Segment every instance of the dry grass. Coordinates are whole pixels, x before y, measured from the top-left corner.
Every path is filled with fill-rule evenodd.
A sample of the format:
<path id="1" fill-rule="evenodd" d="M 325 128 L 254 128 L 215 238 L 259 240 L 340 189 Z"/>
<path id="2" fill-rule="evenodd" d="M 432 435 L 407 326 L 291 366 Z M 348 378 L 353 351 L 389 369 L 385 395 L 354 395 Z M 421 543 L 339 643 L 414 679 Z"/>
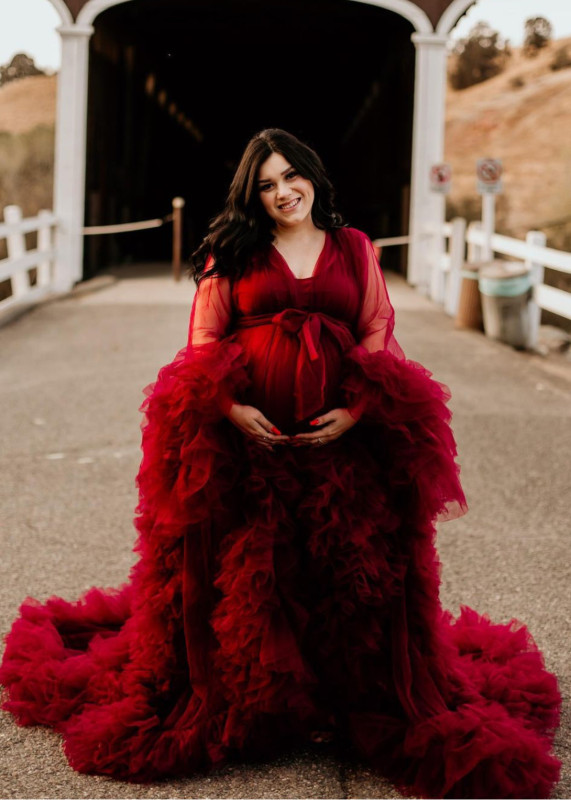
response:
<path id="1" fill-rule="evenodd" d="M 42 209 L 51 209 L 53 204 L 54 132 L 54 127 L 42 125 L 24 133 L 14 134 L 0 131 L 0 218 L 3 218 L 3 210 L 5 206 L 14 204 L 20 206 L 25 217 L 35 216 Z M 0 239 L 0 259 L 7 256 L 5 241 Z M 34 234 L 29 234 L 27 243 L 28 247 L 34 246 L 33 241 Z"/>
<path id="2" fill-rule="evenodd" d="M 21 206 L 25 217 L 35 216 L 41 208 L 51 209 L 53 193 L 54 141 L 57 77 L 53 76 L 34 76 L 11 82 L 0 88 L 0 220 L 5 206 L 12 204 Z M 0 258 L 6 257 L 5 241 L 0 241 Z M 34 246 L 30 236 L 29 246 Z"/>
<path id="3" fill-rule="evenodd" d="M 8 83 L 0 88 L 0 131 L 6 131 L 13 134 L 18 134 L 27 132 L 39 125 L 50 126 L 55 125 L 57 80 L 57 76 L 32 76 Z"/>
<path id="4" fill-rule="evenodd" d="M 21 206 L 25 216 L 35 215 L 41 208 L 52 208 L 53 169 L 54 163 L 54 128 L 43 125 L 24 133 L 14 134 L 0 132 L 0 204 L 2 208 L 9 203 Z"/>
<path id="5" fill-rule="evenodd" d="M 525 59 L 517 49 L 507 70 L 489 81 L 458 92 L 448 88 L 447 100 L 445 153 L 453 168 L 453 185 L 449 200 L 450 211 L 469 206 L 473 215 L 479 216 L 480 202 L 476 192 L 475 163 L 478 158 L 490 156 L 502 159 L 504 170 L 504 192 L 499 202 L 498 221 L 500 232 L 522 237 L 531 229 L 544 229 L 551 246 L 571 250 L 571 141 L 569 134 L 571 123 L 571 68 L 552 72 L 550 65 L 557 50 L 571 39 L 555 41 L 534 59 Z"/>

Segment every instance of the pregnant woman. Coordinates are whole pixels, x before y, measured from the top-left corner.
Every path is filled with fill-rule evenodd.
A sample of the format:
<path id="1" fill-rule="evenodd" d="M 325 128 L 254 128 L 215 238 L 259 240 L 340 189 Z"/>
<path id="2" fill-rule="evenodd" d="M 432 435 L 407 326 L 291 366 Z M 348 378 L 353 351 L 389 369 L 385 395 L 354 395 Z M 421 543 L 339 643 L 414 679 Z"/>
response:
<path id="1" fill-rule="evenodd" d="M 559 762 L 550 751 L 560 707 L 558 686 L 524 625 L 494 624 L 466 606 L 456 620 L 440 606 L 435 524 L 467 513 L 448 408 L 449 389 L 420 364 L 407 359 L 393 335 L 394 314 L 372 243 L 362 231 L 344 225 L 333 207 L 333 191 L 317 153 L 289 133 L 271 128 L 255 135 L 245 149 L 222 210 L 192 258 L 197 289 L 190 316 L 188 343 L 146 389 L 136 515 L 138 560 L 125 584 L 116 589 L 92 588 L 74 603 L 55 596 L 43 604 L 27 597 L 7 637 L 0 678 L 5 690 L 3 705 L 22 725 L 45 724 L 62 733 L 66 757 L 76 770 L 140 782 L 212 769 L 230 761 L 271 756 L 305 741 L 330 741 L 344 753 L 349 748 L 406 792 L 428 797 L 547 798 L 559 775 Z"/>

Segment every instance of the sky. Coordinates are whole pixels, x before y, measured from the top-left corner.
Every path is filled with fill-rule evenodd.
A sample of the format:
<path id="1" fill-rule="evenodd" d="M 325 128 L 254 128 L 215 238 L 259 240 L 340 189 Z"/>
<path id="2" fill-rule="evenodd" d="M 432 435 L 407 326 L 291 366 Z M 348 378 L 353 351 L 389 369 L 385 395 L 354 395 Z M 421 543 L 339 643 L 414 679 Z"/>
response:
<path id="1" fill-rule="evenodd" d="M 6 64 L 16 52 L 25 52 L 33 57 L 37 66 L 43 68 L 58 69 L 60 64 L 60 51 L 59 36 L 54 29 L 60 24 L 59 15 L 48 0 L 0 0 L 0 64 Z"/>
<path id="2" fill-rule="evenodd" d="M 5 64 L 17 52 L 25 52 L 32 56 L 39 67 L 51 70 L 58 69 L 60 62 L 59 35 L 54 31 L 59 23 L 59 17 L 49 0 L 0 0 L 0 64 Z M 571 36 L 571 0 L 479 0 L 454 29 L 453 38 L 465 36 L 473 25 L 482 20 L 488 22 L 515 46 L 522 44 L 525 20 L 531 16 L 545 16 L 553 25 L 555 38 Z"/>
<path id="3" fill-rule="evenodd" d="M 466 14 L 457 25 L 452 34 L 453 38 L 461 38 L 467 35 L 470 29 L 479 21 L 484 21 L 488 22 L 515 46 L 520 46 L 523 42 L 525 20 L 531 17 L 542 16 L 546 18 L 552 23 L 555 39 L 571 36 L 571 0 L 479 0 Z"/>

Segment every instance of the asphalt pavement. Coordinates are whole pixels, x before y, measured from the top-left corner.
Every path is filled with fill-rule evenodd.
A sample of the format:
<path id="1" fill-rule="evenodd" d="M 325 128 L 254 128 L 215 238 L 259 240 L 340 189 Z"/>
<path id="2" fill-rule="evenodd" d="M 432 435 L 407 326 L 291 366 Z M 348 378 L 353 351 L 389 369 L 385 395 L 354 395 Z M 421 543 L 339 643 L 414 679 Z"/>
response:
<path id="1" fill-rule="evenodd" d="M 185 343 L 194 284 L 186 279 L 177 284 L 163 265 L 121 267 L 80 286 L 68 296 L 42 303 L 0 328 L 0 380 L 1 502 L 0 632 L 7 632 L 21 602 L 28 594 L 42 601 L 55 594 L 72 601 L 91 586 L 117 586 L 124 582 L 135 559 L 133 516 L 136 500 L 135 476 L 139 468 L 142 390 Z M 442 565 L 442 604 L 456 613 L 464 603 L 503 623 L 515 618 L 526 623 L 545 656 L 546 666 L 558 675 L 565 699 L 569 697 L 570 668 L 569 651 L 571 610 L 569 545 L 570 541 L 571 361 L 517 351 L 476 331 L 459 330 L 439 306 L 418 293 L 399 276 L 387 273 L 387 283 L 396 314 L 396 335 L 408 357 L 423 364 L 452 391 L 450 406 L 469 511 L 463 518 L 439 524 L 438 547 Z M 10 798 L 398 798 L 399 794 L 366 767 L 308 747 L 269 763 L 232 764 L 216 775 L 137 786 L 72 771 L 63 754 L 60 737 L 49 729 L 17 727 L 9 713 L 0 713 L 0 796 Z M 569 711 L 566 704 L 555 750 L 565 765 L 554 798 L 571 796 Z"/>

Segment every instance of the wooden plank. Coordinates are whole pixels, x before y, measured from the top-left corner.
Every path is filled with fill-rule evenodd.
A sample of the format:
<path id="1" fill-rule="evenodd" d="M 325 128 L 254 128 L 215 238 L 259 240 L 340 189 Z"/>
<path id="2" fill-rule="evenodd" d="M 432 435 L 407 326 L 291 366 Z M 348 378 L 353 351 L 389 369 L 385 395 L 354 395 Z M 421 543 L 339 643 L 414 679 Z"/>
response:
<path id="1" fill-rule="evenodd" d="M 33 250 L 25 252 L 25 255 L 15 259 L 6 259 L 0 260 L 0 281 L 11 279 L 13 276 L 31 268 L 38 266 L 40 262 L 47 261 L 54 261 L 56 254 L 55 250 L 47 251 Z"/>
<path id="2" fill-rule="evenodd" d="M 533 292 L 534 300 L 541 308 L 564 317 L 571 320 L 571 293 L 543 284 L 535 286 Z"/>
<path id="3" fill-rule="evenodd" d="M 494 234 L 492 238 L 492 248 L 495 253 L 507 255 L 541 264 L 546 267 L 569 274 L 571 274 L 571 253 L 566 252 L 547 247 L 537 246 L 531 246 L 525 241 L 498 234 Z M 484 241 L 483 233 L 479 230 L 468 228 L 467 241 L 471 244 L 482 245 Z"/>
<path id="4" fill-rule="evenodd" d="M 57 226 L 58 220 L 55 215 L 51 214 L 47 217 L 35 217 L 27 218 L 16 224 L 0 223 L 0 238 L 5 238 L 17 233 L 27 233 L 37 231 L 40 227 L 44 227 L 46 224 L 52 227 Z"/>
<path id="5" fill-rule="evenodd" d="M 50 288 L 45 286 L 34 286 L 23 296 L 12 296 L 0 301 L 0 317 L 5 311 L 19 307 L 25 307 L 46 297 L 51 294 Z"/>

